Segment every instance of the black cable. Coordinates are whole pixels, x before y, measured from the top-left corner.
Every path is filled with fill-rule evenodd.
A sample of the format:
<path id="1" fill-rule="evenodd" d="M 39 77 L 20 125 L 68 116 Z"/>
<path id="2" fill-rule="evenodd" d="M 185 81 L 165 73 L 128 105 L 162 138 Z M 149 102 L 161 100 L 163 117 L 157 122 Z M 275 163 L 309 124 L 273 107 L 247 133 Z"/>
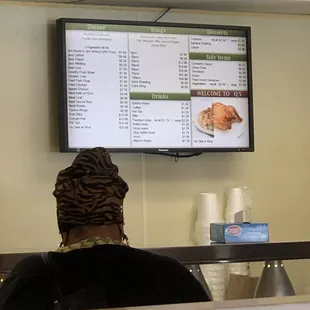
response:
<path id="1" fill-rule="evenodd" d="M 160 16 L 153 21 L 153 22 L 157 22 L 165 16 L 171 9 L 172 8 L 167 8 Z"/>
<path id="2" fill-rule="evenodd" d="M 202 155 L 204 153 L 202 152 L 198 153 L 193 153 L 185 155 L 186 154 L 181 154 L 177 153 L 177 157 L 180 158 L 188 158 Z"/>
<path id="3" fill-rule="evenodd" d="M 189 158 L 202 155 L 203 153 L 204 152 L 201 152 L 197 153 L 184 154 L 174 153 L 146 153 L 144 154 L 154 155 L 165 156 L 174 157 L 174 158 L 177 163 L 179 159 L 182 158 Z"/>
<path id="4" fill-rule="evenodd" d="M 66 2 L 66 4 L 78 4 L 84 2 L 84 0 L 73 0 L 69 2 Z"/>

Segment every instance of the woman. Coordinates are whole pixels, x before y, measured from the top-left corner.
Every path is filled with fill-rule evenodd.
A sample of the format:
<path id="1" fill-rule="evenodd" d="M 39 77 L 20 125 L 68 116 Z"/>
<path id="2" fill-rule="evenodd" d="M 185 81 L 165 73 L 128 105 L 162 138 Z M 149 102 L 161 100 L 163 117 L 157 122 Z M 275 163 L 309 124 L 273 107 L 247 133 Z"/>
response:
<path id="1" fill-rule="evenodd" d="M 102 147 L 81 152 L 73 162 L 71 166 L 59 172 L 53 194 L 56 198 L 58 226 L 62 238 L 62 242 L 58 250 L 45 256 L 34 255 L 25 259 L 18 264 L 4 283 L 0 291 L 0 309 L 92 309 L 192 302 L 200 302 L 209 300 L 203 288 L 187 269 L 171 259 L 155 255 L 148 252 L 132 248 L 126 245 L 128 239 L 124 233 L 123 201 L 128 190 L 128 185 L 118 174 L 118 167 L 113 164 L 107 151 Z"/>

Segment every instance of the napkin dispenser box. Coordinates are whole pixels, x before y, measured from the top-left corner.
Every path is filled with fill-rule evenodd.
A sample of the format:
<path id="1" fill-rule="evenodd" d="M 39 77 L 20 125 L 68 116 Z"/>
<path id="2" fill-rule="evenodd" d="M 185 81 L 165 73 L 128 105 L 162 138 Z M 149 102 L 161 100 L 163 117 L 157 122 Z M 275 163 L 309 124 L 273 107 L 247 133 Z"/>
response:
<path id="1" fill-rule="evenodd" d="M 229 223 L 231 224 L 223 223 L 211 223 L 210 228 L 210 233 L 211 241 L 218 243 L 265 243 L 269 242 L 269 231 L 267 223 Z"/>

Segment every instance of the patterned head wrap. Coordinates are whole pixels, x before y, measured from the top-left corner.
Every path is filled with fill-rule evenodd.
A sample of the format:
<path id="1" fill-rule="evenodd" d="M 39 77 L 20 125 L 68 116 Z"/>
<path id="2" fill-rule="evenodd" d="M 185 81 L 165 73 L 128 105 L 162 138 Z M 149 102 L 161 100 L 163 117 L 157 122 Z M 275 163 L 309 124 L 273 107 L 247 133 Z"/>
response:
<path id="1" fill-rule="evenodd" d="M 100 147 L 83 151 L 76 157 L 71 166 L 59 172 L 53 194 L 56 198 L 57 202 L 57 216 L 59 229 L 60 233 L 67 232 L 71 229 L 77 226 L 88 225 L 99 225 L 120 224 L 124 224 L 123 212 L 122 207 L 125 196 L 128 191 L 128 185 L 118 174 L 118 167 L 112 163 L 109 153 L 103 148 Z"/>

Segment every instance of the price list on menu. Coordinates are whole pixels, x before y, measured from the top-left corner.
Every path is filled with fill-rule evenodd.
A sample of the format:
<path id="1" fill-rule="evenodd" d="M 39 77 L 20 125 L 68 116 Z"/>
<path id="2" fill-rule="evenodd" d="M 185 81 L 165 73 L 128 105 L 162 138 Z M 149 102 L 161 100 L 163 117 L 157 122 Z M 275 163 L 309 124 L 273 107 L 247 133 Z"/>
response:
<path id="1" fill-rule="evenodd" d="M 118 127 L 120 130 L 124 130 L 128 131 L 129 129 L 130 124 L 129 105 L 129 80 L 128 73 L 129 75 L 128 58 L 128 51 L 120 50 L 119 52 L 118 50 L 119 78 L 119 87 L 120 95 L 119 99 L 120 105 L 118 123 Z"/>
<path id="2" fill-rule="evenodd" d="M 67 23 L 66 30 L 68 133 L 69 148 L 86 148 L 98 146 L 104 146 L 108 148 L 156 148 L 163 149 L 200 147 L 213 142 L 209 139 L 202 140 L 195 137 L 192 126 L 194 114 L 193 106 L 198 98 L 248 98 L 246 40 L 244 31 L 160 27 Z"/>

